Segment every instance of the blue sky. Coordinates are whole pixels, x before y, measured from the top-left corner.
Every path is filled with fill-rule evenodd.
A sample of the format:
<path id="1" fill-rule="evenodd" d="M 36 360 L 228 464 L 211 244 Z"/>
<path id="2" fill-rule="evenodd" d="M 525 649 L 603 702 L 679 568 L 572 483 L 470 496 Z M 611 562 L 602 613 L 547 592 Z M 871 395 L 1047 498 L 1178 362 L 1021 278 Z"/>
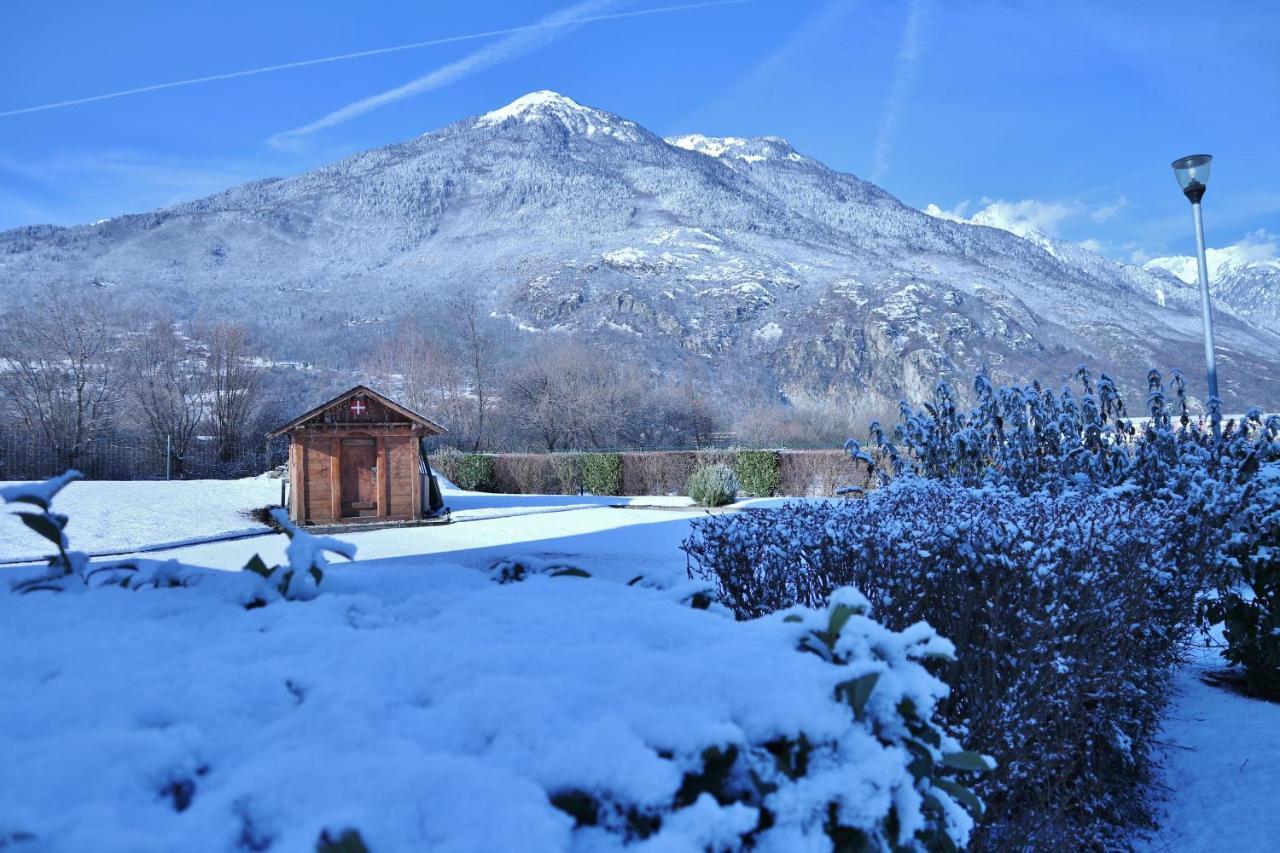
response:
<path id="1" fill-rule="evenodd" d="M 1089 242 L 1112 257 L 1127 259 L 1191 251 L 1189 215 L 1167 164 L 1178 155 L 1206 151 L 1216 158 L 1206 206 L 1208 241 L 1220 247 L 1280 226 L 1280 4 L 1272 2 L 979 2 L 968 0 L 754 0 L 646 13 L 698 0 L 472 0 L 468 3 L 222 2 L 203 5 L 122 0 L 106 3 L 7 0 L 0 7 L 0 113 L 128 89 L 457 36 L 474 38 L 0 117 L 0 229 L 39 222 L 76 224 L 198 197 L 249 179 L 296 173 L 359 150 L 399 141 L 545 87 L 637 121 L 655 132 L 785 136 L 802 152 L 880 184 L 907 203 L 971 215 L 990 204 L 1061 238 Z M 336 111 L 425 77 L 427 90 L 322 122 Z M 578 24 L 482 35 L 549 21 Z"/>

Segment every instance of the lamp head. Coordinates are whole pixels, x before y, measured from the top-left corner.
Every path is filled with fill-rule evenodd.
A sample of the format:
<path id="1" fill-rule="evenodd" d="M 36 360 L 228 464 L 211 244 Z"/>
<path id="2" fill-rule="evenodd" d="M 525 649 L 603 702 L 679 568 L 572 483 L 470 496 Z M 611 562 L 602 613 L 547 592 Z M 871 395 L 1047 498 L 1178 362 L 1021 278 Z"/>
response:
<path id="1" fill-rule="evenodd" d="M 1212 159 L 1211 155 L 1203 154 L 1197 154 L 1184 157 L 1174 161 L 1171 165 L 1175 172 L 1175 176 L 1182 191 L 1193 204 L 1199 203 L 1207 187 Z"/>

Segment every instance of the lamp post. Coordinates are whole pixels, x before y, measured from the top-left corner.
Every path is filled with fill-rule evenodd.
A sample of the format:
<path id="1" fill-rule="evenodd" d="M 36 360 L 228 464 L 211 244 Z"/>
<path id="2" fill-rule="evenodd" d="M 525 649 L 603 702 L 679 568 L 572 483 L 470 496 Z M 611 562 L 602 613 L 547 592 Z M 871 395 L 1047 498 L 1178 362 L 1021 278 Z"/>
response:
<path id="1" fill-rule="evenodd" d="M 1172 164 L 1179 186 L 1192 205 L 1193 217 L 1197 246 L 1197 256 L 1208 389 L 1208 405 L 1211 423 L 1215 436 L 1220 435 L 1221 403 L 1218 390 L 1211 299 L 1208 284 L 1208 275 L 1201 209 L 1201 200 L 1206 190 L 1212 159 L 1211 155 L 1197 154 L 1175 160 Z"/>

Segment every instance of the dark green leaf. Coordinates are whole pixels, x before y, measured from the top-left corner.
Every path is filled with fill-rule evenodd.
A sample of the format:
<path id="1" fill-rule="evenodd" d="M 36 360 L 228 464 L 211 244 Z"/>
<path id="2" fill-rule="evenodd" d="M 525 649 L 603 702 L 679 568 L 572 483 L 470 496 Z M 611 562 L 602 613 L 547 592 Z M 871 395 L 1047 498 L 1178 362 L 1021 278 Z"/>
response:
<path id="1" fill-rule="evenodd" d="M 974 815 L 981 815 L 984 809 L 982 802 L 971 789 L 952 780 L 944 778 L 938 778 L 933 781 L 936 787 L 946 792 L 959 802 L 966 806 Z"/>
<path id="2" fill-rule="evenodd" d="M 926 745 L 911 738 L 903 738 L 903 745 L 913 754 L 913 760 L 908 764 L 908 769 L 917 781 L 933 775 L 934 769 L 934 760 L 932 754 Z"/>
<path id="3" fill-rule="evenodd" d="M 62 530 L 44 514 L 24 512 L 16 512 L 26 526 L 57 546 L 62 547 Z"/>
<path id="4" fill-rule="evenodd" d="M 265 563 L 259 555 L 255 553 L 245 565 L 243 570 L 251 571 L 267 579 L 271 574 L 271 570 Z"/>
<path id="5" fill-rule="evenodd" d="M 832 645 L 839 636 L 843 628 L 854 613 L 854 610 L 848 606 L 843 604 L 838 604 L 832 609 L 827 632 L 832 638 Z"/>
<path id="6" fill-rule="evenodd" d="M 976 752 L 970 751 L 963 751 L 957 753 L 945 754 L 942 759 L 942 764 L 955 769 L 973 771 L 991 771 L 995 766 L 983 756 Z"/>
<path id="7" fill-rule="evenodd" d="M 846 698 L 857 717 L 861 718 L 864 709 L 880 677 L 880 673 L 873 672 L 843 683 L 839 686 L 844 690 Z"/>
<path id="8" fill-rule="evenodd" d="M 590 574 L 578 568 L 566 568 L 550 573 L 551 577 L 574 577 L 591 578 Z"/>

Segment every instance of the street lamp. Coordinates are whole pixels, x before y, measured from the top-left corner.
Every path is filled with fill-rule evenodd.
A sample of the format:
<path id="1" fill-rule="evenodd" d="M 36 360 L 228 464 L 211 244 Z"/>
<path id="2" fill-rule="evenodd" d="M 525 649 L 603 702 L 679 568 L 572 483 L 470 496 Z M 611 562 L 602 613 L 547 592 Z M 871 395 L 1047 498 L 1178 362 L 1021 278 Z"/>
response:
<path id="1" fill-rule="evenodd" d="M 1211 301 L 1208 285 L 1208 275 L 1201 209 L 1201 200 L 1205 192 L 1210 173 L 1212 157 L 1206 154 L 1197 154 L 1175 160 L 1172 164 L 1178 184 L 1192 205 L 1194 223 L 1197 245 L 1197 254 L 1208 387 L 1208 404 L 1212 426 L 1215 436 L 1220 435 L 1221 403 L 1218 391 Z"/>

